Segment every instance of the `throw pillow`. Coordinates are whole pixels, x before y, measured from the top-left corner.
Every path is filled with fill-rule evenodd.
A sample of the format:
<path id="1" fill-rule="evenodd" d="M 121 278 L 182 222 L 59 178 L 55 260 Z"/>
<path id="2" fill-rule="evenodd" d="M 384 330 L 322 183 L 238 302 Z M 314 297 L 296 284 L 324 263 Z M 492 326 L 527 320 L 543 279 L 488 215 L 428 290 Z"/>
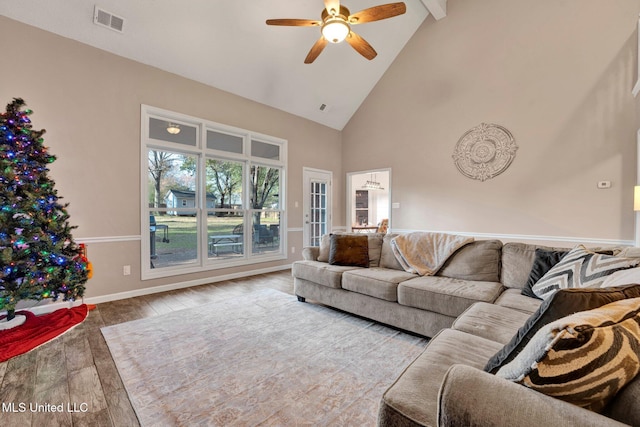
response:
<path id="1" fill-rule="evenodd" d="M 559 290 L 542 303 L 538 309 L 525 323 L 508 343 L 490 359 L 484 369 L 487 372 L 494 374 L 503 366 L 510 362 L 520 353 L 535 334 L 543 327 L 552 322 L 575 313 L 595 309 L 607 304 L 624 299 L 633 298 L 640 298 L 640 284 L 636 285 L 615 287 L 605 289 L 577 288 Z"/>
<path id="2" fill-rule="evenodd" d="M 539 392 L 596 412 L 601 411 L 613 396 L 637 375 L 640 370 L 640 298 L 631 298 L 611 303 L 596 309 L 574 314 L 550 323 L 538 331 L 522 352 L 510 363 L 501 368 L 496 375 L 505 379 L 519 383 Z"/>
<path id="3" fill-rule="evenodd" d="M 334 265 L 350 266 L 369 267 L 368 239 L 367 235 L 331 234 L 330 239 L 330 243 L 329 264 Z"/>
<path id="4" fill-rule="evenodd" d="M 578 245 L 562 258 L 560 262 L 553 267 L 536 283 L 532 287 L 533 293 L 542 299 L 546 299 L 559 289 L 568 288 L 593 288 L 600 287 L 606 276 L 618 271 L 634 267 L 640 264 L 640 258 L 626 258 L 596 253 L 588 250 L 582 245 Z"/>
<path id="5" fill-rule="evenodd" d="M 605 288 L 630 284 L 640 284 L 640 268 L 632 268 L 616 272 L 606 277 L 606 278 L 600 287 Z"/>
<path id="6" fill-rule="evenodd" d="M 398 261 L 391 247 L 391 241 L 399 235 L 396 233 L 390 233 L 385 235 L 384 234 L 382 248 L 381 250 L 380 267 L 384 268 L 388 268 L 396 270 L 404 271 L 403 267 Z"/>
<path id="7" fill-rule="evenodd" d="M 540 249 L 535 249 L 535 259 L 526 284 L 520 294 L 534 298 L 540 299 L 532 290 L 533 285 L 539 281 L 550 269 L 560 262 L 560 261 L 569 251 L 556 251 Z"/>
<path id="8" fill-rule="evenodd" d="M 321 238 L 319 253 L 317 260 L 317 261 L 324 262 L 328 262 L 329 260 L 330 246 L 330 234 L 324 234 Z"/>

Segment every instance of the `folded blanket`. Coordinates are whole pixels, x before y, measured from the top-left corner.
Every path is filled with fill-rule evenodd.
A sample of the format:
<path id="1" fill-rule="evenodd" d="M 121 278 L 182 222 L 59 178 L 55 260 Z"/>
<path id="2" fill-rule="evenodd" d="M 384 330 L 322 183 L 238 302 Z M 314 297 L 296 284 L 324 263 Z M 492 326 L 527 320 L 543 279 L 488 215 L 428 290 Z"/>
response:
<path id="1" fill-rule="evenodd" d="M 473 237 L 431 232 L 412 232 L 395 237 L 391 241 L 391 247 L 394 254 L 405 271 L 418 274 L 422 276 L 427 275 L 434 275 L 452 254 L 461 247 L 473 241 Z"/>

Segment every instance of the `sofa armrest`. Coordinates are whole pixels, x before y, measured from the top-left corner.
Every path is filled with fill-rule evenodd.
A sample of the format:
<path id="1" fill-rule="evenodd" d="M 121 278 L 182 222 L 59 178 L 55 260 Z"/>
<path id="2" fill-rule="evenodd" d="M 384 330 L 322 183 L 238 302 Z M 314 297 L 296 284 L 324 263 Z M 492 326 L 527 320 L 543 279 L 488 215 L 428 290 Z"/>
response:
<path id="1" fill-rule="evenodd" d="M 464 365 L 453 365 L 447 372 L 439 390 L 438 403 L 438 426 L 511 426 L 538 427 L 542 425 L 553 426 L 557 425 L 583 427 L 622 426 L 626 425 L 599 414 L 537 392 L 520 385 L 495 376 L 478 369 Z"/>
<path id="2" fill-rule="evenodd" d="M 302 256 L 304 260 L 311 261 L 316 261 L 319 255 L 319 251 L 320 251 L 319 247 L 304 247 L 302 251 Z"/>

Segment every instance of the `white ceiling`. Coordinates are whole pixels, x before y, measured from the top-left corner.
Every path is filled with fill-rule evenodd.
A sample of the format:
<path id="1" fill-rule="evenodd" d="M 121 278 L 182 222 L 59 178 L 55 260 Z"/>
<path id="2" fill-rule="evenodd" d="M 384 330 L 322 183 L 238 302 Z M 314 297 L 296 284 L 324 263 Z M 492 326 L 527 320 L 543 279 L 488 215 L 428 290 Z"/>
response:
<path id="1" fill-rule="evenodd" d="M 378 51 L 378 56 L 369 62 L 345 43 L 328 45 L 313 64 L 303 64 L 304 59 L 311 47 L 321 35 L 318 27 L 287 27 L 267 26 L 264 20 L 272 18 L 288 18 L 319 19 L 324 6 L 323 0 L 95 0 L 3 0 L 0 4 L 0 14 L 8 17 L 154 67 L 174 73 L 340 130 L 344 127 L 409 39 L 428 15 L 427 4 L 436 18 L 443 17 L 446 0 L 404 0 L 408 13 L 393 18 L 354 26 L 353 30 L 366 39 Z M 123 34 L 92 23 L 95 5 L 125 19 Z M 343 4 L 353 13 L 366 8 L 396 0 L 344 0 Z M 329 106 L 323 113 L 319 109 L 321 103 Z"/>

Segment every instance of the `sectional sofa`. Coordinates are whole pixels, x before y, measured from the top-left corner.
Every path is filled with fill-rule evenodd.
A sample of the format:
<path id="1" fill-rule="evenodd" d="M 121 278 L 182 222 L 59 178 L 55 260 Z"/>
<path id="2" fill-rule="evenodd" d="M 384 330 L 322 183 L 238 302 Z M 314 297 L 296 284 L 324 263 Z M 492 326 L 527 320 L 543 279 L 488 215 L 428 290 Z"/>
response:
<path id="1" fill-rule="evenodd" d="M 382 397 L 378 421 L 380 426 L 433 426 L 438 425 L 499 426 L 529 426 L 550 425 L 577 426 L 640 425 L 640 377 L 636 378 L 614 397 L 605 410 L 597 413 L 537 392 L 482 370 L 491 358 L 508 344 L 521 327 L 541 310 L 542 301 L 522 294 L 532 269 L 537 249 L 567 251 L 567 248 L 553 248 L 522 243 L 503 243 L 498 240 L 476 240 L 455 251 L 434 276 L 420 276 L 404 271 L 392 251 L 391 241 L 397 234 L 369 234 L 368 239 L 369 265 L 361 267 L 329 264 L 329 236 L 324 236 L 322 247 L 304 248 L 303 260 L 293 263 L 294 290 L 300 301 L 310 300 L 428 337 L 433 337 L 424 352 L 404 370 Z"/>

